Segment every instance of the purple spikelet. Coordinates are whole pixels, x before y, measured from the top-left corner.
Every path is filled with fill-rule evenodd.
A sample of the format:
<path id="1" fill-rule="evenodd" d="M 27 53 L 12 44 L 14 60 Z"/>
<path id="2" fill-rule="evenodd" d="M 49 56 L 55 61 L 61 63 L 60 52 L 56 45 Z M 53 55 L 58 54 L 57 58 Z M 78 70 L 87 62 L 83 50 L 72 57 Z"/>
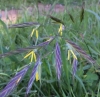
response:
<path id="1" fill-rule="evenodd" d="M 49 44 L 54 38 L 55 37 L 50 37 L 50 39 L 46 41 L 39 44 L 37 45 L 40 46 L 44 46 Z"/>
<path id="2" fill-rule="evenodd" d="M 40 58 L 38 58 L 36 62 L 32 71 L 30 79 L 28 85 L 26 93 L 26 97 L 30 91 L 30 90 L 35 79 L 37 68 L 38 70 L 38 66 L 40 63 Z"/>
<path id="3" fill-rule="evenodd" d="M 77 66 L 78 62 L 77 59 L 74 58 L 72 68 L 72 72 L 74 78 L 75 75 L 77 70 Z"/>
<path id="4" fill-rule="evenodd" d="M 41 43 L 37 46 L 44 46 L 49 44 L 50 42 L 51 41 L 47 41 L 42 43 Z"/>
<path id="5" fill-rule="evenodd" d="M 26 73 L 29 67 L 30 66 L 26 66 L 26 67 L 16 74 L 15 77 L 13 77 L 9 83 L 7 85 L 2 91 L 1 93 L 0 91 L 0 97 L 8 97 L 13 90 L 18 84 L 22 79 Z"/>
<path id="6" fill-rule="evenodd" d="M 55 53 L 56 61 L 56 71 L 58 80 L 60 80 L 61 74 L 61 64 L 62 66 L 61 54 L 60 47 L 58 43 L 56 43 Z"/>
<path id="7" fill-rule="evenodd" d="M 81 49 L 83 48 L 81 48 L 73 42 L 69 40 L 66 41 L 71 45 L 72 45 L 73 48 L 78 52 L 87 60 L 91 63 L 93 63 L 91 64 L 95 63 L 95 60 L 90 57 L 84 50 Z"/>

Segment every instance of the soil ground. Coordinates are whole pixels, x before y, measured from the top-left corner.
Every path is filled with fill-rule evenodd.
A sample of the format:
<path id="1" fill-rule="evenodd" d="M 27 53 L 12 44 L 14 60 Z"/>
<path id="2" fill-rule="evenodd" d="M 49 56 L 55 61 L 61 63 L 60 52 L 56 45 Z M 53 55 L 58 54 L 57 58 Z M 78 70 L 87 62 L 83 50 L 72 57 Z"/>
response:
<path id="1" fill-rule="evenodd" d="M 2 20 L 6 23 L 8 24 L 9 22 L 14 23 L 17 21 L 19 14 L 21 10 L 13 10 L 15 9 L 7 11 L 2 11 L 0 12 L 0 16 L 1 20 Z M 48 12 L 51 7 L 50 3 L 49 5 L 44 5 L 40 3 L 39 2 L 38 7 L 39 12 Z M 65 10 L 64 6 L 60 4 L 56 4 L 53 10 L 53 11 L 57 13 L 62 12 Z M 31 13 L 35 8 L 36 10 L 36 6 L 32 6 L 34 7 L 28 7 L 27 10 Z"/>

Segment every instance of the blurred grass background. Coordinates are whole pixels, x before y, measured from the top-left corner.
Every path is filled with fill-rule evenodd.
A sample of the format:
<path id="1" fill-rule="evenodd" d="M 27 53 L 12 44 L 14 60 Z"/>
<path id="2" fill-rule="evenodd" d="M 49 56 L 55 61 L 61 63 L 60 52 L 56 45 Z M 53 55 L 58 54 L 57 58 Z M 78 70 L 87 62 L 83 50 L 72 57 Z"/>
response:
<path id="1" fill-rule="evenodd" d="M 99 1 L 97 0 L 92 0 L 92 3 L 91 0 L 15 0 L 17 1 L 11 0 L 0 0 L 0 9 L 6 9 L 4 8 L 10 9 L 14 8 L 15 9 L 20 9 L 21 6 L 29 6 L 37 3 L 48 4 L 52 4 L 56 1 L 59 5 L 60 4 L 64 5 L 64 2 L 67 2 L 67 4 L 74 5 L 79 5 L 83 2 L 86 2 L 87 4 L 96 3 Z"/>

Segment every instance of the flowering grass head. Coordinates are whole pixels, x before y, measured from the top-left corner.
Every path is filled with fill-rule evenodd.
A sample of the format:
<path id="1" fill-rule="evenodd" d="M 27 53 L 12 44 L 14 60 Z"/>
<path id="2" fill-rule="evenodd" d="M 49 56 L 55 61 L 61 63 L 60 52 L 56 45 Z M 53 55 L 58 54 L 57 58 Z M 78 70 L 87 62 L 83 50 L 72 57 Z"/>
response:
<path id="1" fill-rule="evenodd" d="M 62 66 L 61 54 L 60 47 L 58 43 L 56 43 L 55 51 L 55 55 L 56 61 L 55 59 L 56 63 L 56 71 L 58 80 L 60 80 L 61 74 L 61 64 Z"/>
<path id="2" fill-rule="evenodd" d="M 72 66 L 72 72 L 73 78 L 75 76 L 77 69 L 77 64 L 78 62 L 76 54 L 72 51 L 74 50 L 68 50 L 68 60 L 70 60 L 71 53 L 72 55 L 73 61 Z"/>
<path id="3" fill-rule="evenodd" d="M 29 68 L 29 66 L 26 66 L 26 67 L 16 74 L 10 81 L 6 86 L 0 93 L 0 97 L 8 97 L 10 94 L 19 83 L 23 78 L 24 77 L 26 73 Z"/>
<path id="4" fill-rule="evenodd" d="M 24 43 L 26 43 L 26 45 L 23 45 L 22 43 L 22 47 L 27 45 L 28 44 L 33 46 L 30 46 L 25 48 L 21 48 L 14 51 L 8 52 L 0 55 L 0 58 L 4 58 L 6 56 L 18 54 L 29 51 L 28 52 L 24 57 L 24 59 L 29 58 L 30 58 L 29 63 L 31 63 L 34 65 L 30 75 L 28 75 L 29 79 L 29 81 L 26 79 L 25 83 L 26 82 L 28 81 L 28 83 L 26 90 L 26 94 L 25 96 L 28 97 L 28 95 L 33 96 L 34 94 L 34 90 L 31 91 L 34 81 L 35 83 L 35 78 L 37 82 L 38 81 L 34 86 L 36 86 L 33 88 L 37 90 L 37 91 L 35 95 L 36 97 L 39 96 L 47 96 L 49 90 L 50 97 L 52 96 L 63 97 L 69 96 L 70 97 L 76 96 L 76 97 L 80 96 L 78 94 L 79 90 L 76 94 L 75 92 L 77 91 L 74 90 L 78 90 L 85 85 L 82 84 L 83 81 L 76 76 L 78 67 L 78 61 L 82 61 L 83 60 L 78 60 L 78 55 L 81 55 L 87 60 L 91 63 L 92 63 L 96 62 L 84 51 L 77 45 L 73 42 L 64 38 L 66 38 L 70 39 L 70 37 L 75 35 L 73 34 L 75 33 L 71 34 L 68 32 L 77 31 L 76 29 L 72 29 L 73 25 L 71 23 L 68 27 L 69 21 L 66 23 L 64 23 L 59 19 L 50 15 L 48 15 L 54 22 L 52 23 L 48 21 L 46 24 L 46 18 L 43 18 L 44 21 L 43 24 L 41 22 L 41 26 L 39 30 L 38 28 L 40 25 L 37 25 L 37 27 L 33 29 L 29 38 L 31 38 L 28 42 L 25 40 L 22 40 L 27 42 L 23 42 Z M 25 67 L 24 69 L 17 73 L 0 93 L 0 97 L 6 97 L 10 95 L 10 94 L 17 86 L 19 84 L 26 73 L 28 69 L 28 67 Z M 61 87 L 61 91 L 58 87 L 56 82 L 53 70 L 53 66 L 52 66 L 55 61 L 55 66 L 57 78 L 61 83 L 59 86 Z M 75 89 L 78 87 L 70 86 L 73 84 L 71 80 L 71 79 L 73 75 L 73 79 L 75 76 L 77 81 L 78 80 L 76 84 L 79 82 L 79 89 Z M 69 14 L 70 18 L 71 19 L 74 24 L 75 22 L 74 28 L 77 26 L 78 26 L 77 29 L 80 28 L 79 25 L 76 25 L 76 23 L 78 23 L 71 14 Z M 13 28 L 16 27 L 22 28 L 20 27 L 24 26 L 26 27 L 26 26 L 30 25 L 30 23 L 22 23 L 24 24 L 14 25 L 13 24 Z M 68 51 L 68 61 L 66 58 L 66 47 L 65 45 L 67 41 Z M 45 66 L 42 68 L 43 70 L 43 76 L 42 81 L 40 75 L 41 75 L 41 66 Z M 28 34 L 29 37 L 29 33 L 25 34 L 25 38 L 23 35 L 23 39 L 25 39 Z M 46 65 L 41 65 L 41 61 L 43 58 L 43 64 L 45 64 Z M 34 40 L 35 44 L 34 46 L 32 43 L 32 41 L 30 40 Z M 33 35 L 35 34 L 36 39 L 32 39 L 34 38 Z M 40 88 L 36 87 L 40 84 L 41 88 L 39 87 Z M 68 20 L 69 19 L 64 17 L 63 20 L 66 19 Z M 83 16 L 80 21 L 82 22 L 83 20 Z M 66 28 L 63 34 L 63 32 L 65 26 L 67 29 Z M 41 32 L 39 36 L 39 31 L 42 31 L 42 34 Z M 73 64 L 70 67 L 69 63 Z M 48 35 L 48 31 L 50 31 L 49 36 Z M 64 16 L 67 16 L 67 14 L 64 14 Z M 81 91 L 84 95 L 84 92 L 82 92 L 83 88 Z M 22 94 L 20 95 L 24 95 L 25 93 L 25 92 Z M 1 38 L 1 43 L 3 43 L 2 40 Z M 67 91 L 69 94 L 66 93 L 66 89 Z M 56 24 L 57 24 L 55 27 L 53 26 Z M 52 34 L 52 32 L 54 36 L 51 36 Z M 73 37 L 76 39 L 77 39 L 77 37 Z M 72 76 L 70 72 L 72 71 Z M 50 25 L 50 23 L 52 24 L 54 25 Z M 51 28 L 49 28 L 49 24 Z M 17 56 L 18 60 L 21 56 L 18 58 Z M 55 58 L 53 57 L 51 56 L 55 56 Z M 68 84 L 68 88 L 66 88 L 67 86 Z M 43 40 L 48 39 L 45 41 Z M 41 54 L 41 57 L 37 57 L 40 56 Z M 77 32 L 76 36 L 78 34 Z M 9 61 L 8 58 L 7 61 Z M 20 88 L 19 86 L 18 90 Z M 82 14 L 84 13 L 83 11 Z M 86 26 L 81 26 L 84 27 Z M 82 66 L 83 68 L 83 63 Z M 81 70 L 84 71 L 86 70 Z M 84 75 L 83 73 L 83 75 L 82 78 Z M 58 27 L 59 25 L 59 29 Z M 62 51 L 62 55 L 61 53 Z M 63 65 L 62 63 L 63 61 Z M 71 69 L 72 66 L 72 70 Z"/>
<path id="5" fill-rule="evenodd" d="M 32 71 L 28 85 L 26 93 L 27 96 L 29 94 L 30 90 L 35 79 L 37 70 L 39 65 L 41 65 L 40 57 L 39 57 L 36 62 Z"/>
<path id="6" fill-rule="evenodd" d="M 77 69 L 78 62 L 76 58 L 75 59 L 74 57 L 72 66 L 72 70 L 73 78 L 75 76 Z"/>
<path id="7" fill-rule="evenodd" d="M 87 60 L 91 63 L 93 63 L 91 64 L 95 63 L 95 60 L 90 57 L 84 50 L 81 49 L 83 48 L 81 48 L 73 42 L 68 40 L 67 41 L 68 45 L 72 48 L 71 49 L 80 54 Z"/>

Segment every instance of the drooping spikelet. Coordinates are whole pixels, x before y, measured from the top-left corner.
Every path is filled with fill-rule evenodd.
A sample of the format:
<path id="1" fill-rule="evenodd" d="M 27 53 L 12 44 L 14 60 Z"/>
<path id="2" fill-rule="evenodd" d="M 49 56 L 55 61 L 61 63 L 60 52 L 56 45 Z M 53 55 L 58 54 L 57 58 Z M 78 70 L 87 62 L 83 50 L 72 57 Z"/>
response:
<path id="1" fill-rule="evenodd" d="M 18 84 L 22 79 L 26 73 L 29 67 L 30 66 L 26 66 L 26 67 L 16 74 L 15 77 L 13 77 L 10 81 L 2 91 L 1 93 L 0 91 L 0 97 L 8 97 L 10 94 Z"/>
<path id="2" fill-rule="evenodd" d="M 73 78 L 75 76 L 77 69 L 78 62 L 77 59 L 74 58 L 72 66 L 72 70 Z"/>
<path id="3" fill-rule="evenodd" d="M 56 43 L 55 51 L 56 63 L 56 71 L 58 80 L 60 80 L 61 74 L 61 64 L 62 66 L 61 54 L 60 47 L 58 43 Z"/>
<path id="4" fill-rule="evenodd" d="M 35 79 L 37 70 L 39 65 L 40 65 L 40 57 L 39 57 L 36 62 L 32 71 L 30 79 L 28 85 L 26 93 L 27 96 L 28 94 L 29 93 L 33 83 Z"/>
<path id="5" fill-rule="evenodd" d="M 73 42 L 68 40 L 67 39 L 67 43 L 68 43 L 79 53 L 87 60 L 91 63 L 93 63 L 91 64 L 95 63 L 95 59 L 94 61 L 84 50 L 81 49 L 83 48 L 81 48 Z"/>
<path id="6" fill-rule="evenodd" d="M 51 37 L 50 39 L 37 45 L 38 46 L 32 46 L 24 48 L 19 49 L 12 51 L 2 54 L 0 54 L 0 58 L 1 58 L 15 54 L 23 53 L 24 52 L 30 50 L 35 49 L 46 46 L 47 45 L 56 37 Z"/>

